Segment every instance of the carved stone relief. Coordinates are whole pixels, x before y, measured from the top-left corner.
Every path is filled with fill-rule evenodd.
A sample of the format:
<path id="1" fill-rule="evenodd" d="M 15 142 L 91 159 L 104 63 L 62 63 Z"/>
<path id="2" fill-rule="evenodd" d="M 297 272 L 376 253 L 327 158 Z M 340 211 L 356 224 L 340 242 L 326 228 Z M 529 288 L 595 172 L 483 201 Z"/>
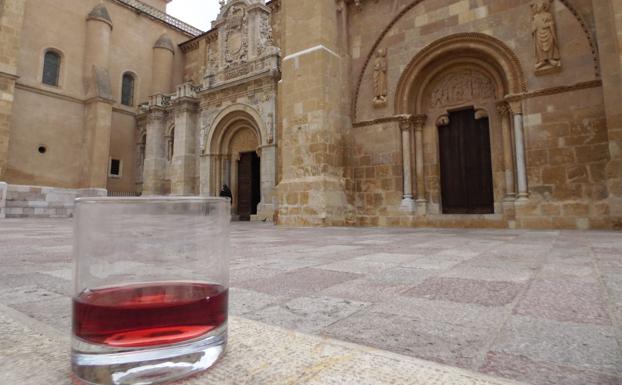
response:
<path id="1" fill-rule="evenodd" d="M 225 67 L 241 64 L 247 62 L 248 52 L 248 26 L 246 9 L 241 6 L 234 6 L 229 9 L 227 17 L 227 25 L 225 33 Z"/>
<path id="2" fill-rule="evenodd" d="M 375 107 L 384 107 L 387 103 L 387 53 L 386 49 L 379 49 L 376 54 L 374 65 L 373 81 L 374 85 L 374 96 L 373 103 Z"/>
<path id="3" fill-rule="evenodd" d="M 558 38 L 554 16 L 552 10 L 553 0 L 532 0 L 531 4 L 532 16 L 532 33 L 534 40 L 536 60 L 535 70 L 537 74 L 548 73 L 561 69 L 561 59 Z"/>
<path id="4" fill-rule="evenodd" d="M 273 46 L 272 27 L 270 23 L 269 15 L 265 14 L 260 17 L 259 32 L 259 39 L 257 47 L 257 54 L 260 55 L 264 54 L 267 51 Z"/>
<path id="5" fill-rule="evenodd" d="M 431 107 L 436 108 L 447 107 L 461 104 L 475 100 L 495 99 L 495 87 L 491 79 L 478 72 L 466 69 L 452 72 L 442 78 L 432 90 L 429 96 Z"/>

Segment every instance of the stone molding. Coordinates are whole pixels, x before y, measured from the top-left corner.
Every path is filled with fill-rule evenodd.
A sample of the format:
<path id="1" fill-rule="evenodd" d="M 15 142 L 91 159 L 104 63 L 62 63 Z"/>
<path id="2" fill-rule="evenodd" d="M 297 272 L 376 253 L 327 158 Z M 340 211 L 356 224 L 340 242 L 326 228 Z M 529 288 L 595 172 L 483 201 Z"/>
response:
<path id="1" fill-rule="evenodd" d="M 352 114 L 353 121 L 356 121 L 360 89 L 366 73 L 375 53 L 382 42 L 397 22 L 416 6 L 428 0 L 413 0 L 413 2 L 406 6 L 394 17 L 380 34 L 377 39 L 371 47 L 367 55 L 358 77 L 353 97 Z M 595 76 L 600 79 L 600 64 L 597 46 L 595 37 L 590 27 L 582 16 L 577 10 L 570 0 L 559 0 L 572 14 L 579 23 L 590 46 L 594 64 Z M 348 0 L 349 4 L 355 0 Z"/>

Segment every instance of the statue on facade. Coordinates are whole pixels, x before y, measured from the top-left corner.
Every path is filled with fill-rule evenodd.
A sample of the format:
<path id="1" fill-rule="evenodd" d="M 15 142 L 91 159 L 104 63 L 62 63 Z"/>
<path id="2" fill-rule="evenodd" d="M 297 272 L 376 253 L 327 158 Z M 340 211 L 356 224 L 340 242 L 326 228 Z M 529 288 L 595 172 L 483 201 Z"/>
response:
<path id="1" fill-rule="evenodd" d="M 379 49 L 376 54 L 374 65 L 374 72 L 373 76 L 374 86 L 374 98 L 373 100 L 374 106 L 379 107 L 385 106 L 387 102 L 387 68 L 386 49 Z"/>
<path id="2" fill-rule="evenodd" d="M 536 57 L 537 61 L 535 66 L 537 71 L 544 71 L 561 68 L 561 60 L 558 39 L 554 17 L 551 11 L 552 0 L 533 0 L 531 4 L 531 9 L 533 14 L 532 21 L 532 33 L 534 37 L 535 49 Z"/>

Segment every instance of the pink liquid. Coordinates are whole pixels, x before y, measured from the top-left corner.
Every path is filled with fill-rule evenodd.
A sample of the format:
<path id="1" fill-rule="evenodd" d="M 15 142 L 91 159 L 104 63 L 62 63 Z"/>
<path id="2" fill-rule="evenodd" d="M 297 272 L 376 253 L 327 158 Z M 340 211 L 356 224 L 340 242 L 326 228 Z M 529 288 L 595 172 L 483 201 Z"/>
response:
<path id="1" fill-rule="evenodd" d="M 199 337 L 224 324 L 227 320 L 228 298 L 228 290 L 220 285 L 187 283 L 168 283 L 164 285 L 154 285 L 129 286 L 96 290 L 85 292 L 73 300 L 73 331 L 75 336 L 92 343 L 103 344 L 113 347 L 141 347 L 170 344 L 181 342 Z"/>

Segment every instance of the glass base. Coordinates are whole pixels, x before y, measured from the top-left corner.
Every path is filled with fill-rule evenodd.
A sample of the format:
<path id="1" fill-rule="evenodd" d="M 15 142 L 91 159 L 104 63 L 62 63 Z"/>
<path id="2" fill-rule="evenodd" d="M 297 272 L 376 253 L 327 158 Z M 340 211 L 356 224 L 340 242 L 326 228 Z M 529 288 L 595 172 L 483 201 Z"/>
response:
<path id="1" fill-rule="evenodd" d="M 226 324 L 199 339 L 173 345 L 136 350 L 115 351 L 109 348 L 86 343 L 82 341 L 75 342 L 72 351 L 72 368 L 74 383 L 85 385 L 149 385 L 175 381 L 208 369 L 224 354 L 227 340 L 227 326 Z"/>

